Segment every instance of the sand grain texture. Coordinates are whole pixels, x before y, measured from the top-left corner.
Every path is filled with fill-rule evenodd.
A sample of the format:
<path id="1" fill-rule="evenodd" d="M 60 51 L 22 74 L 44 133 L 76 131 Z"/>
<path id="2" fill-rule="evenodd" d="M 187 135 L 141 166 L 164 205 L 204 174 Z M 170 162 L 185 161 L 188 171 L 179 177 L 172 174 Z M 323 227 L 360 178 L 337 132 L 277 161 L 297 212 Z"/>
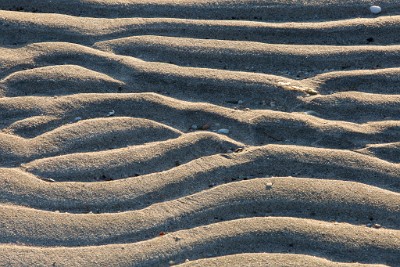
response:
<path id="1" fill-rule="evenodd" d="M 337 0 L 300 1 L 256 0 L 161 0 L 41 0 L 0 1 L 0 266 L 238 266 L 400 266 L 400 5 L 397 0 L 381 0 L 382 14 L 374 15 L 369 12 L 370 0 L 341 1 Z"/>

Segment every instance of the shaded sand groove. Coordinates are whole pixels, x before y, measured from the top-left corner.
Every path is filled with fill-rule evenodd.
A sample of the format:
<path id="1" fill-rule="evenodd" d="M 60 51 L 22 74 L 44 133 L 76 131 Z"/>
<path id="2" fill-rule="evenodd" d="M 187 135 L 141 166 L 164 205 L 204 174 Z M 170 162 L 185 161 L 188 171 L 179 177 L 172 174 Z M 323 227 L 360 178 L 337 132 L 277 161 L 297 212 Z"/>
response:
<path id="1" fill-rule="evenodd" d="M 370 2 L 365 0 L 323 0 L 315 1 L 201 0 L 163 1 L 141 0 L 37 0 L 0 1 L 0 265 L 13 266 L 164 266 L 178 264 L 185 266 L 263 266 L 267 265 L 315 266 L 397 266 L 400 261 L 400 54 L 400 6 L 397 0 L 382 0 L 382 14 L 373 16 L 368 9 Z"/>

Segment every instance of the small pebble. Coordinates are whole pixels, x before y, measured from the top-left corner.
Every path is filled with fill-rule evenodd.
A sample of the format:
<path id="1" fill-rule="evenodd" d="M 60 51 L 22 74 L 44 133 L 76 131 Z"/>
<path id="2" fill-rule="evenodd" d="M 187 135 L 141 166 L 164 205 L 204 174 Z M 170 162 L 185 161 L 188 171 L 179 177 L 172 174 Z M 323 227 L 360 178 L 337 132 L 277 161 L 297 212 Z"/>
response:
<path id="1" fill-rule="evenodd" d="M 382 13 L 381 12 L 382 10 L 380 6 L 370 6 L 370 9 L 371 13 L 376 14 Z"/>
<path id="2" fill-rule="evenodd" d="M 76 117 L 75 116 L 74 121 L 79 121 L 83 118 L 80 117 Z"/>
<path id="3" fill-rule="evenodd" d="M 238 148 L 237 147 L 234 151 L 235 153 L 239 153 L 243 151 L 245 149 L 241 147 Z"/>
<path id="4" fill-rule="evenodd" d="M 270 102 L 270 107 L 273 107 L 271 108 L 276 107 L 276 103 L 273 101 Z"/>
<path id="5" fill-rule="evenodd" d="M 115 113 L 115 111 L 113 110 L 109 112 L 107 116 L 113 116 Z"/>
<path id="6" fill-rule="evenodd" d="M 318 116 L 320 114 L 314 111 L 310 110 L 303 113 L 305 113 L 305 114 L 314 116 Z"/>
<path id="7" fill-rule="evenodd" d="M 186 263 L 190 261 L 189 259 L 186 259 L 185 262 Z"/>
<path id="8" fill-rule="evenodd" d="M 192 130 L 197 130 L 198 128 L 199 127 L 195 124 L 194 123 L 191 127 Z"/>
<path id="9" fill-rule="evenodd" d="M 266 187 L 267 189 L 271 189 L 273 185 L 273 183 L 272 182 L 268 182 L 267 184 L 266 182 Z"/>
<path id="10" fill-rule="evenodd" d="M 372 227 L 378 229 L 382 227 L 380 224 L 373 224 Z"/>
<path id="11" fill-rule="evenodd" d="M 304 88 L 304 92 L 310 95 L 316 95 L 319 93 L 317 91 L 311 88 Z"/>
<path id="12" fill-rule="evenodd" d="M 244 103 L 244 101 L 242 100 L 238 100 L 238 102 L 237 102 L 239 105 Z"/>
<path id="13" fill-rule="evenodd" d="M 170 262 L 169 260 L 169 265 L 175 265 L 175 262 L 171 260 Z"/>
<path id="14" fill-rule="evenodd" d="M 49 182 L 55 182 L 55 180 L 51 178 L 40 178 L 44 181 Z"/>
<path id="15" fill-rule="evenodd" d="M 227 129 L 219 129 L 217 132 L 220 134 L 229 134 L 230 131 Z"/>
<path id="16" fill-rule="evenodd" d="M 374 42 L 374 38 L 372 37 L 370 37 L 366 39 L 368 43 L 369 42 Z"/>
<path id="17" fill-rule="evenodd" d="M 283 86 L 287 86 L 291 84 L 290 82 L 278 82 L 278 85 Z"/>
<path id="18" fill-rule="evenodd" d="M 210 126 L 209 124 L 205 124 L 201 126 L 200 129 L 203 130 L 207 130 L 211 127 Z"/>

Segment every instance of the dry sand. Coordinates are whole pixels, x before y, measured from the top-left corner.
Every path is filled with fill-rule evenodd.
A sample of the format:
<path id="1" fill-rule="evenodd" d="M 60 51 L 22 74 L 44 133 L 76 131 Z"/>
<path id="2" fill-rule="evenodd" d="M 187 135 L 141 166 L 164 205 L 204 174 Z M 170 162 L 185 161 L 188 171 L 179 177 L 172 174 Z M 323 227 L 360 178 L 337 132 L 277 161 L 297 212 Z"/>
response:
<path id="1" fill-rule="evenodd" d="M 362 0 L 267 0 L 160 0 L 12 0 L 0 2 L 0 266 L 375 266 L 400 266 L 400 4 L 398 0 L 381 0 L 382 14 L 374 15 L 369 12 L 370 1 Z"/>

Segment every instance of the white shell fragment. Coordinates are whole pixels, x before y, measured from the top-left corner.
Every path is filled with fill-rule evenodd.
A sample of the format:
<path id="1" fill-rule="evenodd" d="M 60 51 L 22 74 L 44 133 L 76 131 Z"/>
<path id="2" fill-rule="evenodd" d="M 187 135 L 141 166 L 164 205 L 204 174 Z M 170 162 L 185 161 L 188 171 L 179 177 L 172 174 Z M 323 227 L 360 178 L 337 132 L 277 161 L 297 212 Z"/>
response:
<path id="1" fill-rule="evenodd" d="M 371 13 L 376 14 L 382 13 L 381 12 L 382 10 L 380 6 L 371 6 L 370 9 Z"/>
<path id="2" fill-rule="evenodd" d="M 217 132 L 220 134 L 229 134 L 230 131 L 227 129 L 219 129 Z"/>
<path id="3" fill-rule="evenodd" d="M 287 86 L 291 84 L 290 82 L 284 82 L 280 81 L 279 83 L 278 81 L 278 85 L 283 86 Z"/>

